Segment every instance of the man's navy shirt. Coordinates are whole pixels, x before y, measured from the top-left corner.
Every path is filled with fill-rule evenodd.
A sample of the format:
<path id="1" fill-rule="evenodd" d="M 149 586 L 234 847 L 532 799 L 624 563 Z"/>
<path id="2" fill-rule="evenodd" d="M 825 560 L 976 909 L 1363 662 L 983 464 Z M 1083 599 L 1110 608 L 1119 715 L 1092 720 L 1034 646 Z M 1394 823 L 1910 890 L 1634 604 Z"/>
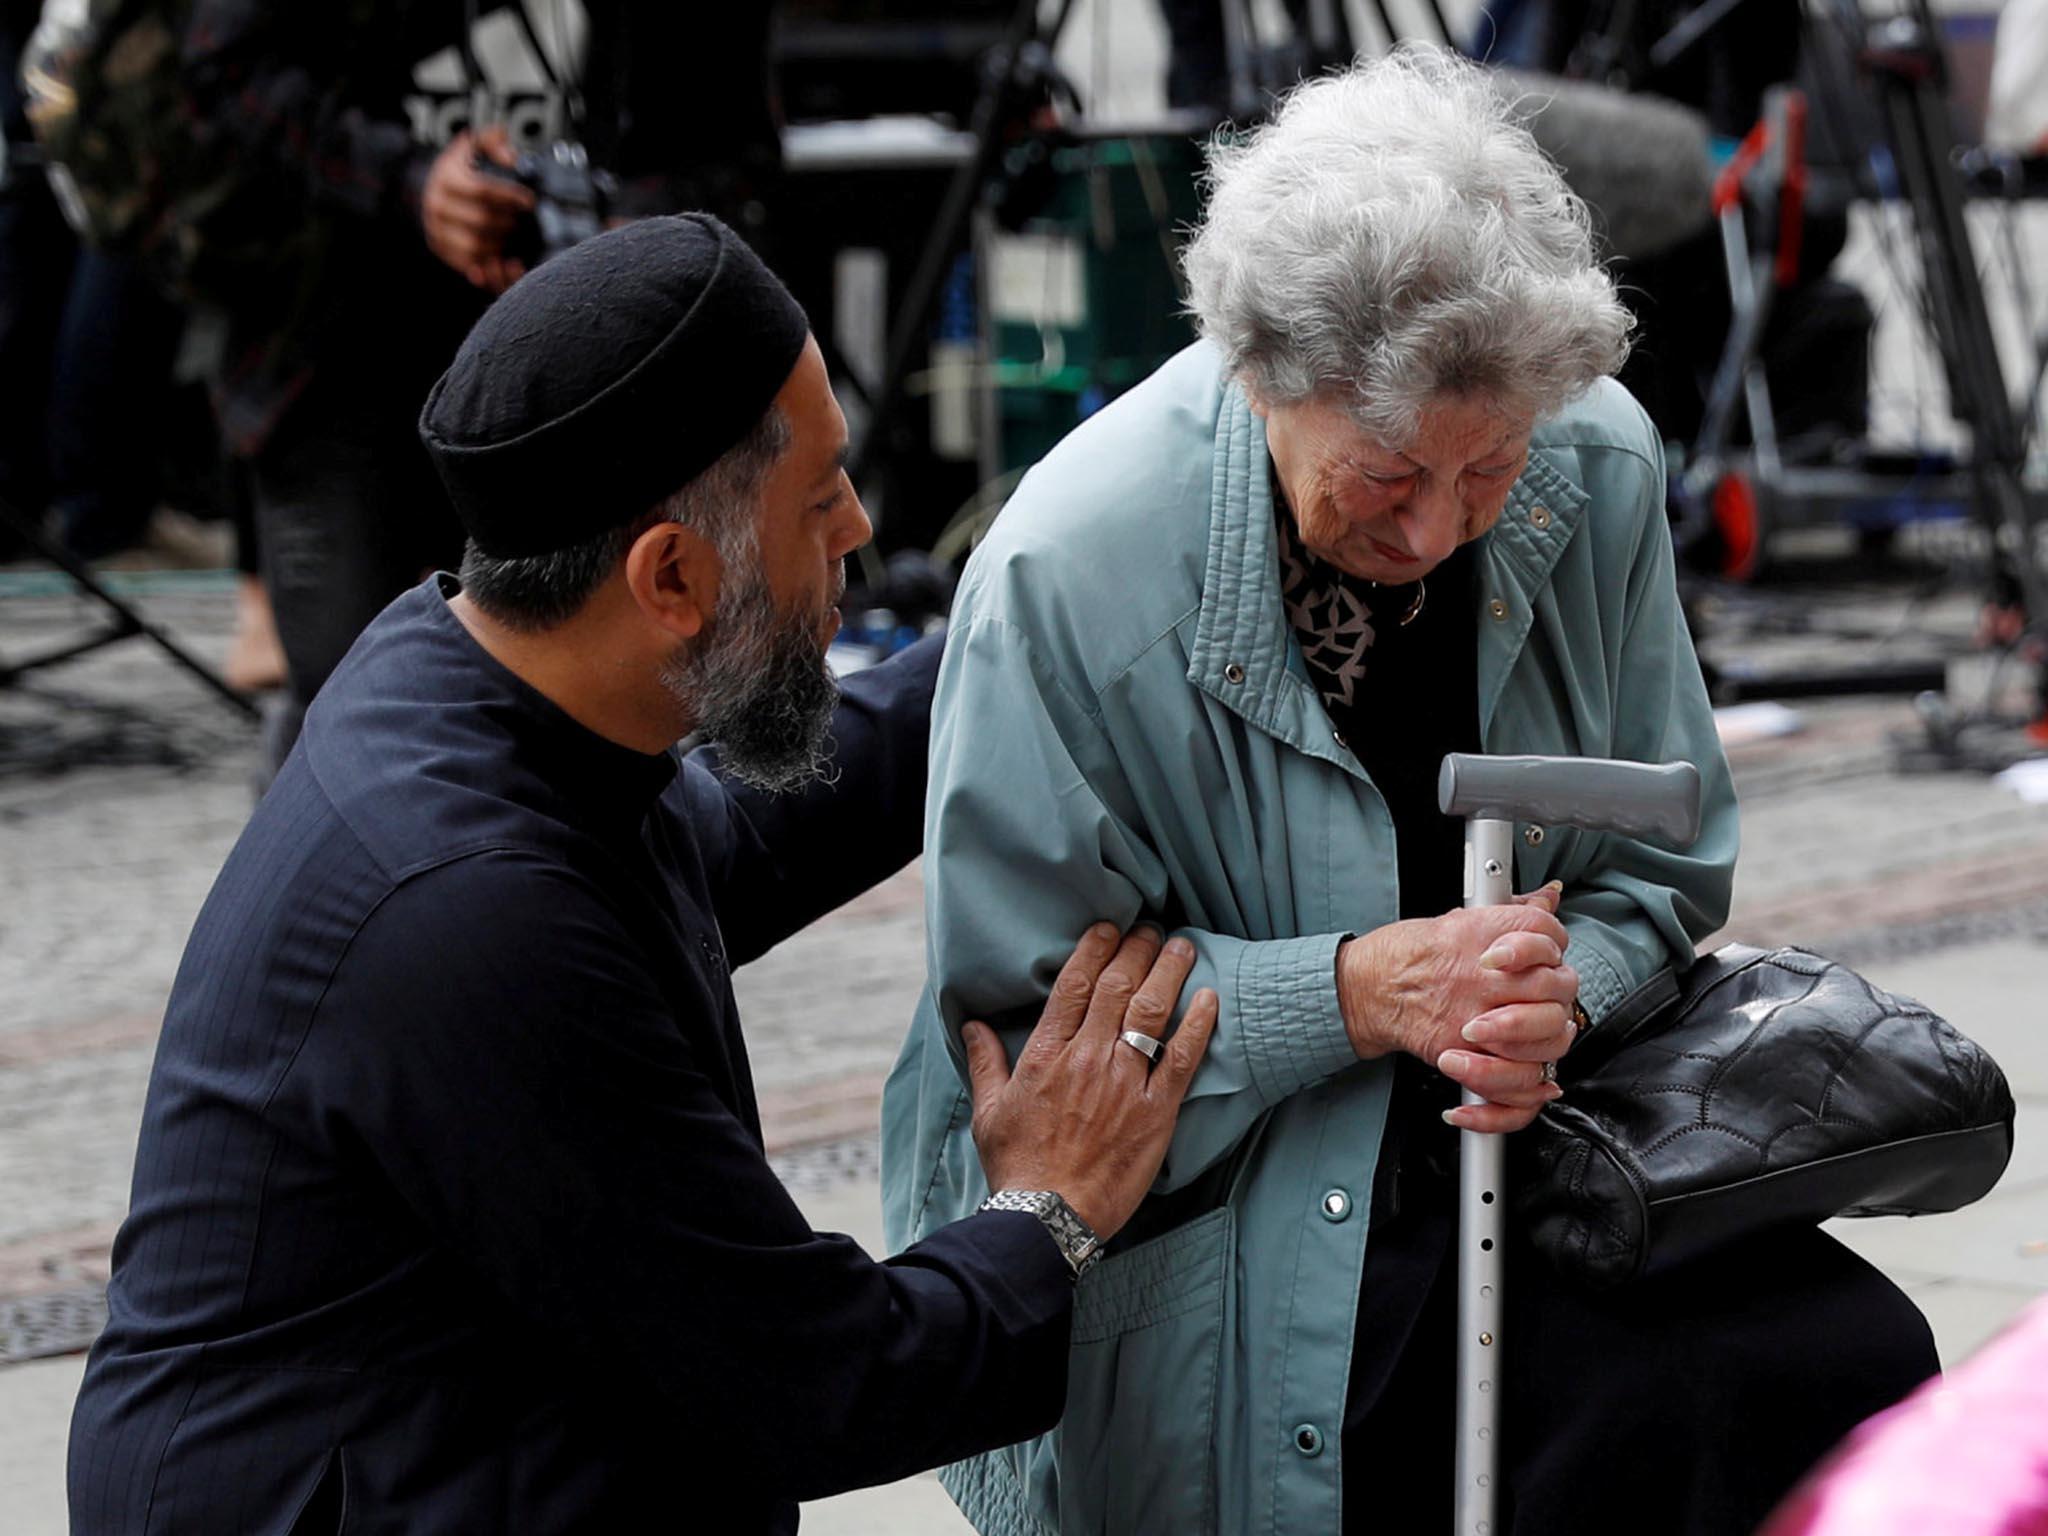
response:
<path id="1" fill-rule="evenodd" d="M 130 1214 L 115 1246 L 109 1326 L 91 1355 L 72 1430 L 69 1499 L 79 1536 L 118 1532 L 778 1531 L 795 1527 L 793 1501 L 890 1478 L 1044 1430 L 1060 1411 L 1071 1284 L 1059 1252 L 1030 1215 L 979 1215 L 880 1265 L 847 1238 L 814 1233 L 767 1166 L 729 971 L 905 863 L 918 849 L 935 643 L 851 679 L 835 725 L 838 781 L 788 798 L 755 794 L 718 776 L 713 761 L 636 753 L 587 731 L 489 657 L 447 607 L 448 577 L 405 595 L 369 628 L 308 713 L 302 741 L 236 846 L 198 920 L 172 993 L 144 1114 Z"/>

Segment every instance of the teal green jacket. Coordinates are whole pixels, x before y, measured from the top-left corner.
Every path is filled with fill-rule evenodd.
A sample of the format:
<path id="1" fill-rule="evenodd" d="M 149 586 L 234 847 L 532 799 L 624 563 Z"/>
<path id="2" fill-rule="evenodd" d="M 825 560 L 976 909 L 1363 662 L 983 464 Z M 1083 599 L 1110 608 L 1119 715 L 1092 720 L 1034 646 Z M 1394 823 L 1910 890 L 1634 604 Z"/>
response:
<path id="1" fill-rule="evenodd" d="M 1391 1064 L 1357 1061 L 1340 1015 L 1333 972 L 1340 941 L 1398 919 L 1394 828 L 1380 794 L 1335 733 L 1283 616 L 1264 426 L 1200 344 L 1080 427 L 1027 476 L 971 563 L 959 593 L 935 704 L 926 830 L 929 985 L 884 1096 L 883 1169 L 887 1237 L 898 1248 L 973 1210 L 987 1190 L 970 1137 L 959 1025 L 975 1017 L 999 1026 L 1014 1057 L 1071 946 L 1091 921 L 1153 919 L 1193 940 L 1200 958 L 1183 996 L 1213 986 L 1222 1014 L 1148 1205 L 1077 1291 L 1065 1418 L 1050 1435 L 946 1469 L 946 1485 L 984 1533 L 1303 1533 L 1338 1529 L 1342 1413 Z M 1695 762 L 1705 782 L 1704 832 L 1685 852 L 1557 826 L 1517 838 L 1518 889 L 1558 878 L 1584 1005 L 1595 1016 L 1724 921 L 1738 839 L 1733 791 L 1674 586 L 1660 447 L 1646 416 L 1620 386 L 1604 380 L 1540 429 L 1500 522 L 1480 541 L 1475 604 L 1481 734 L 1487 751 Z"/>

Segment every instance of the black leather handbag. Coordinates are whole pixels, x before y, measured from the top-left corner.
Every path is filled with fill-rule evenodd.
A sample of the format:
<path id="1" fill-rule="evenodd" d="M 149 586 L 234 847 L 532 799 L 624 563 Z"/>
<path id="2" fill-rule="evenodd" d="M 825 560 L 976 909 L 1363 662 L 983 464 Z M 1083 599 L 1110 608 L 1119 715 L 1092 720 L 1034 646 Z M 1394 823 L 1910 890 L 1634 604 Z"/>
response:
<path id="1" fill-rule="evenodd" d="M 1657 1273 L 1762 1228 L 1843 1216 L 1925 1214 L 1956 1209 L 1986 1195 L 2004 1171 L 2012 1150 L 2014 1103 L 2003 1074 L 1985 1052 L 1924 1006 L 1876 987 L 1847 967 L 1801 949 L 1729 945 L 1678 973 L 1662 972 L 1589 1029 L 1558 1066 L 1565 1093 L 1509 1144 L 1517 1161 L 1513 1185 L 1520 1222 L 1538 1250 L 1564 1275 L 1596 1290 Z"/>

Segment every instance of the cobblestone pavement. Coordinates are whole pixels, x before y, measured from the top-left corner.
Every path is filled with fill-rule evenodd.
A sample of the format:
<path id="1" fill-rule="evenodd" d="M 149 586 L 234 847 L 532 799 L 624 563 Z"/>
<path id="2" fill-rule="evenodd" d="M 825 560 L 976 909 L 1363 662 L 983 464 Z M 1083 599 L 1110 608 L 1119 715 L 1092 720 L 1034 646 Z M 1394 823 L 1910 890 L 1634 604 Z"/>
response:
<path id="1" fill-rule="evenodd" d="M 158 1017 L 192 918 L 248 810 L 255 733 L 142 642 L 131 640 L 0 697 L 0 1192 L 0 1309 L 16 1308 L 16 1328 L 0 1325 L 0 1354 L 64 1343 L 62 1327 L 24 1327 L 21 1298 L 71 1296 L 101 1278 L 106 1240 L 124 1207 L 134 1135 Z M 1732 935 L 1822 942 L 1855 959 L 2048 929 L 2048 807 L 2027 807 L 1972 774 L 1892 774 L 1890 735 L 1914 724 L 1906 706 L 1888 702 L 1816 705 L 1802 734 L 1737 750 L 1745 803 L 1745 842 Z M 770 1135 L 792 1181 L 817 1188 L 871 1171 L 874 1105 L 922 977 L 920 887 L 908 870 L 737 976 Z M 225 583 L 158 581 L 148 608 L 205 656 L 222 650 L 229 612 Z M 16 597 L 0 601 L 0 657 L 78 625 L 91 611 L 68 597 Z"/>

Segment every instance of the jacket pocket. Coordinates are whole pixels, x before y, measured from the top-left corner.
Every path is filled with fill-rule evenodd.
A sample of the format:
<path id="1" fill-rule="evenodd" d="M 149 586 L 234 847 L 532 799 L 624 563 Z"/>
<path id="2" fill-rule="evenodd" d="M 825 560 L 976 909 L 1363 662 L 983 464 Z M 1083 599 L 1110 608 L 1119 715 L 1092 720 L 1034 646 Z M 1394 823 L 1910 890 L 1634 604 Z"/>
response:
<path id="1" fill-rule="evenodd" d="M 349 1517 L 349 1484 L 346 1454 L 344 1448 L 336 1447 L 330 1454 L 319 1477 L 308 1493 L 290 1525 L 286 1536 L 340 1536 L 347 1528 Z"/>
<path id="2" fill-rule="evenodd" d="M 1075 1300 L 1067 1402 L 1057 1437 L 1062 1536 L 1144 1536 L 1148 1533 L 1195 1536 L 1216 1531 L 1215 1403 L 1228 1306 L 1234 1243 L 1234 1215 L 1227 1206 L 1101 1262 L 1081 1283 Z"/>

